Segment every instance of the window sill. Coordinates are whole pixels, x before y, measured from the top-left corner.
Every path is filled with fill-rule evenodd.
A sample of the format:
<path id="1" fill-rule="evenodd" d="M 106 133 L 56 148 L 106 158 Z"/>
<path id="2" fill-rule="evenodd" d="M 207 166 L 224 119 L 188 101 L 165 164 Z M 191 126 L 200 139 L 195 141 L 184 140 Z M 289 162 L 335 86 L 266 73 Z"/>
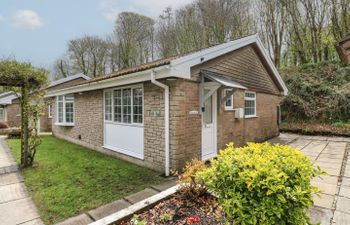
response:
<path id="1" fill-rule="evenodd" d="M 253 118 L 257 118 L 259 117 L 255 115 L 253 116 L 245 116 L 244 118 L 248 119 Z"/>
<path id="2" fill-rule="evenodd" d="M 226 108 L 223 110 L 228 111 L 235 111 L 235 109 L 233 108 Z"/>
<path id="3" fill-rule="evenodd" d="M 74 125 L 74 123 L 55 123 L 55 125 L 60 126 L 73 127 Z"/>

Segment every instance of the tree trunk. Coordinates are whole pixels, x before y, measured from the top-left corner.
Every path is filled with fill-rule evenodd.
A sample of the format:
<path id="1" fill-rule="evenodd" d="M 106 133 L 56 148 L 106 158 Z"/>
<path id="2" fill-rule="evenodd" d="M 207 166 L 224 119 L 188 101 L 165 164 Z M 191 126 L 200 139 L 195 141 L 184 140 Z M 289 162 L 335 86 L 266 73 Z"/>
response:
<path id="1" fill-rule="evenodd" d="M 30 159 L 29 161 L 30 156 L 29 149 L 29 127 L 28 108 L 29 94 L 28 87 L 27 85 L 23 85 L 21 89 L 21 123 L 22 127 L 21 138 L 22 141 L 21 146 L 21 165 L 22 167 L 26 167 L 30 166 Z"/>

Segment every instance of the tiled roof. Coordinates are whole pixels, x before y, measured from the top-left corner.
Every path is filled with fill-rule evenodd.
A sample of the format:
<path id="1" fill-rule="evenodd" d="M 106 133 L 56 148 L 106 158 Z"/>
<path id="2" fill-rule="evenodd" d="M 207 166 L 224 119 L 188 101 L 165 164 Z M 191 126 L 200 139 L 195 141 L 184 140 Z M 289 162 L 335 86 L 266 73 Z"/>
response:
<path id="1" fill-rule="evenodd" d="M 111 78 L 125 75 L 150 69 L 153 68 L 155 68 L 161 66 L 170 64 L 171 61 L 181 56 L 179 55 L 177 56 L 175 56 L 157 60 L 147 63 L 137 66 L 129 68 L 122 69 L 111 73 L 104 76 L 100 76 L 83 82 L 78 85 L 85 83 L 90 83 L 107 79 Z"/>

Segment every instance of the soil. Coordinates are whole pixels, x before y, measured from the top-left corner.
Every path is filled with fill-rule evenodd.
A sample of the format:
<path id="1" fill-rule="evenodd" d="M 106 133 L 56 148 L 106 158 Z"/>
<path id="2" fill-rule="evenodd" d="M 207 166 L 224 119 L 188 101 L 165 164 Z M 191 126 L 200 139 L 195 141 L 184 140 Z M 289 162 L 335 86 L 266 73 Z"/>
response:
<path id="1" fill-rule="evenodd" d="M 224 214 L 221 208 L 218 204 L 216 200 L 213 196 L 209 194 L 205 194 L 199 197 L 190 199 L 182 197 L 180 194 L 176 194 L 168 199 L 162 201 L 156 205 L 154 207 L 143 212 L 126 221 L 119 223 L 121 225 L 164 225 L 162 224 L 171 225 L 185 225 L 189 224 L 198 225 L 205 225 L 209 224 L 214 225 L 219 225 L 224 224 Z"/>

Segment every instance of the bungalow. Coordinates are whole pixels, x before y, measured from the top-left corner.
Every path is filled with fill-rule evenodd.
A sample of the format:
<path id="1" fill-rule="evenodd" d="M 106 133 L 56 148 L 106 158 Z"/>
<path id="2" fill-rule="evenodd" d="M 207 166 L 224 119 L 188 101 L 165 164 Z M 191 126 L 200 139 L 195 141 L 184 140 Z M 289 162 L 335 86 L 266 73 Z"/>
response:
<path id="1" fill-rule="evenodd" d="M 250 36 L 183 55 L 159 60 L 135 67 L 121 70 L 104 76 L 92 79 L 71 87 L 51 91 L 49 97 L 55 98 L 53 133 L 56 136 L 101 152 L 119 157 L 137 164 L 162 171 L 169 176 L 169 171 L 182 169 L 186 162 L 193 158 L 207 160 L 217 155 L 219 149 L 224 148 L 227 143 L 234 142 L 237 147 L 243 145 L 248 141 L 263 141 L 279 134 L 279 104 L 282 96 L 287 94 L 287 88 L 257 35 Z"/>
<path id="2" fill-rule="evenodd" d="M 6 123 L 10 127 L 21 127 L 21 114 L 20 105 L 17 94 L 14 92 L 11 91 L 0 94 L 0 122 Z M 81 82 L 91 79 L 83 74 L 75 74 L 77 75 L 70 76 L 50 83 L 46 88 L 48 95 L 52 91 L 59 89 L 64 88 L 75 85 Z M 40 132 L 52 132 L 52 104 L 49 104 L 47 110 L 43 112 L 39 119 L 38 126 Z"/>

